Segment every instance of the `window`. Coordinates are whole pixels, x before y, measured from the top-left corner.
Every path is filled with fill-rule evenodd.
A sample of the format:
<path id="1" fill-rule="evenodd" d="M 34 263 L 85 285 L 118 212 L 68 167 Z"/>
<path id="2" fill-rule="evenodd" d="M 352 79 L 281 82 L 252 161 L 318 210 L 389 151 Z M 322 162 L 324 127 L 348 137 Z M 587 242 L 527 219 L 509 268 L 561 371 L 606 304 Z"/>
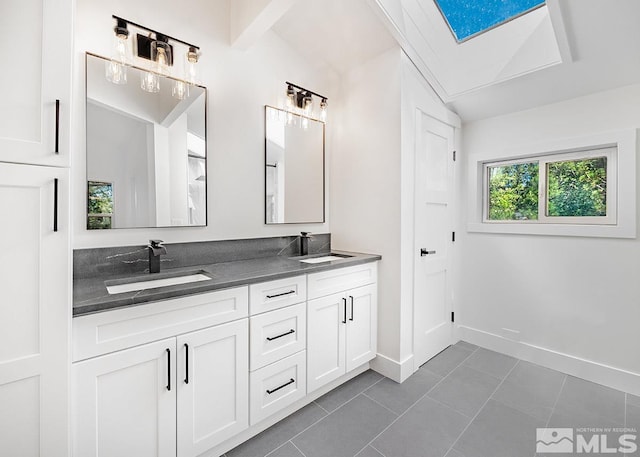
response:
<path id="1" fill-rule="evenodd" d="M 616 224 L 616 170 L 617 148 L 612 147 L 583 151 L 554 154 L 510 161 L 484 163 L 484 222 L 491 223 L 499 222 L 522 223 L 577 224 Z"/>
<path id="2" fill-rule="evenodd" d="M 545 4 L 545 0 L 511 0 L 507 2 L 499 0 L 434 0 L 457 41 L 462 42 L 473 37 L 529 12 Z"/>
<path id="3" fill-rule="evenodd" d="M 112 228 L 113 216 L 113 187 L 112 183 L 88 181 L 88 207 L 87 229 L 108 229 Z"/>

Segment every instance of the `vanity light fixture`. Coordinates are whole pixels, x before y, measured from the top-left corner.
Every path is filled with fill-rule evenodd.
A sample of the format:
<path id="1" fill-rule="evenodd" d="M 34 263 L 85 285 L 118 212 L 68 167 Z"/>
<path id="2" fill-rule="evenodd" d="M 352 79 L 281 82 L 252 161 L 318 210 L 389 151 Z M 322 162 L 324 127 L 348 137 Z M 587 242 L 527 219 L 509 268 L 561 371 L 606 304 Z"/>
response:
<path id="1" fill-rule="evenodd" d="M 297 108 L 305 118 L 314 118 L 313 107 L 313 98 L 314 96 L 320 99 L 320 119 L 322 122 L 326 122 L 328 99 L 324 96 L 287 81 L 287 89 L 286 93 L 287 99 L 287 111 L 293 111 Z M 303 128 L 305 124 L 303 121 Z M 306 124 L 308 126 L 308 120 Z"/>
<path id="2" fill-rule="evenodd" d="M 160 91 L 160 75 L 170 76 L 171 68 L 174 64 L 174 46 L 181 45 L 188 47 L 185 55 L 184 74 L 177 75 L 184 80 L 175 80 L 173 84 L 172 95 L 182 101 L 189 96 L 189 86 L 198 84 L 197 64 L 199 59 L 199 47 L 194 45 L 117 16 L 111 16 L 118 22 L 114 29 L 116 37 L 112 59 L 107 63 L 106 74 L 107 79 L 116 84 L 126 84 L 126 66 L 132 60 L 129 56 L 131 47 L 128 38 L 129 34 L 128 25 L 146 31 L 148 35 L 137 34 L 135 42 L 136 56 L 143 59 L 151 60 L 152 64 L 149 71 L 143 73 L 141 77 L 141 89 L 151 93 L 156 93 Z"/>

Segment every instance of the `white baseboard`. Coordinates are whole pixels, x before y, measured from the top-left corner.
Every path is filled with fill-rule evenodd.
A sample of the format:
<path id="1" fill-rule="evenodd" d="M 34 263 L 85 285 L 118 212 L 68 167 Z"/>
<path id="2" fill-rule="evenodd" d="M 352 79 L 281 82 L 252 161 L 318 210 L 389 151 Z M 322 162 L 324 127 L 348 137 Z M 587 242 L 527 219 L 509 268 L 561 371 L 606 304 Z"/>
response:
<path id="1" fill-rule="evenodd" d="M 413 359 L 413 355 L 411 355 L 401 362 L 395 360 L 380 354 L 377 354 L 376 358 L 370 362 L 372 369 L 380 374 L 397 382 L 401 383 L 414 373 Z"/>
<path id="2" fill-rule="evenodd" d="M 636 395 L 640 395 L 640 374 L 613 367 L 600 363 L 523 342 L 516 341 L 494 334 L 469 327 L 458 325 L 456 330 L 458 338 L 473 344 L 549 368 L 609 387 Z"/>

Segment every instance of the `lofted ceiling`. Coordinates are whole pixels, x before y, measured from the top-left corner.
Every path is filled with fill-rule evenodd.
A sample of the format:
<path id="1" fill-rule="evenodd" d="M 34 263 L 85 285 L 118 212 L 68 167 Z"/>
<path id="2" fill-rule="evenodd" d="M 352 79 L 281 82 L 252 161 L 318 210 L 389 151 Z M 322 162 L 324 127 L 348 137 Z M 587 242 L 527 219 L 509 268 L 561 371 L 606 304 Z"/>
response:
<path id="1" fill-rule="evenodd" d="M 392 18 L 403 8 L 402 24 L 422 24 L 415 16 L 433 8 L 433 0 L 307 0 L 295 2 L 273 25 L 272 30 L 309 59 L 320 60 L 340 74 L 398 44 L 402 46 L 447 105 L 465 121 L 474 120 L 526 109 L 613 88 L 640 82 L 640 28 L 636 25 L 640 17 L 640 0 L 547 0 L 547 19 L 528 18 L 530 22 L 538 21 L 542 26 L 530 26 L 530 39 L 521 39 L 521 48 L 530 49 L 538 40 L 540 28 L 554 31 L 557 49 L 540 48 L 536 51 L 537 61 L 531 69 L 506 73 L 491 71 L 488 66 L 496 62 L 496 37 L 504 42 L 512 54 L 505 61 L 509 66 L 522 66 L 517 47 L 504 33 L 509 27 L 517 31 L 517 19 L 469 41 L 477 40 L 484 35 L 492 37 L 475 43 L 473 55 L 455 54 L 448 51 L 439 51 L 430 36 L 431 31 L 419 30 L 420 36 L 429 38 L 420 46 L 412 46 Z M 479 81 L 466 74 L 459 77 L 445 71 L 433 78 L 438 61 L 453 63 L 464 68 L 472 59 L 479 67 L 466 73 L 495 75 L 492 80 Z M 449 30 L 441 17 L 429 16 L 433 29 Z M 547 65 L 540 57 L 545 55 L 550 59 Z M 418 57 L 430 66 L 421 66 Z"/>

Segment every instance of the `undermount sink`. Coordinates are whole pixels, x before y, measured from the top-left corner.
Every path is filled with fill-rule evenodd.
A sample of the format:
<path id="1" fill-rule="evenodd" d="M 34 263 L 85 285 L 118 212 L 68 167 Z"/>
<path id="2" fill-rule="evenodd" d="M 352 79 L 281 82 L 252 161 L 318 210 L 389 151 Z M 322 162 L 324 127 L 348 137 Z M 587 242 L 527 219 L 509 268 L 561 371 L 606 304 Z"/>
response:
<path id="1" fill-rule="evenodd" d="M 304 259 L 298 261 L 305 263 L 313 264 L 331 261 L 344 259 L 352 256 L 340 254 L 332 254 L 327 255 L 323 256 Z"/>
<path id="2" fill-rule="evenodd" d="M 213 279 L 203 271 L 192 271 L 160 278 L 154 277 L 146 278 L 141 280 L 133 281 L 129 279 L 121 280 L 106 281 L 105 285 L 109 294 L 115 294 L 145 290 L 150 289 L 190 283 L 209 280 Z"/>

